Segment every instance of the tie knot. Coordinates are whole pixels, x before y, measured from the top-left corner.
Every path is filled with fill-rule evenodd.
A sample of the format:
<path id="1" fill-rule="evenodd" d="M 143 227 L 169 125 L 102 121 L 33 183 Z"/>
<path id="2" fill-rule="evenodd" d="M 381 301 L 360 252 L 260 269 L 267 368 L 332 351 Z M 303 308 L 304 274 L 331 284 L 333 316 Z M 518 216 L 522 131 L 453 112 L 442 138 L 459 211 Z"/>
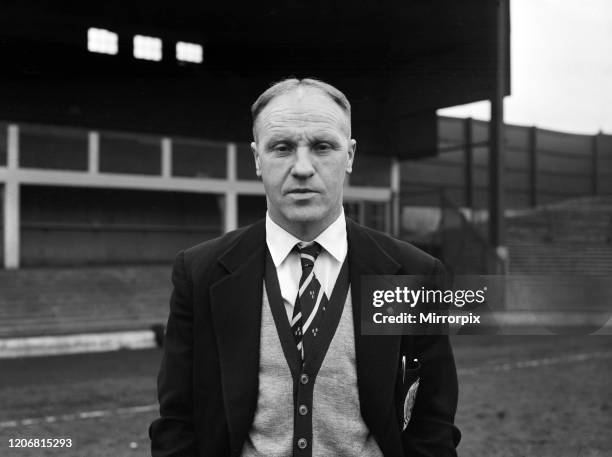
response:
<path id="1" fill-rule="evenodd" d="M 310 269 L 314 266 L 314 262 L 315 262 L 322 249 L 322 248 L 317 242 L 307 243 L 299 243 L 295 246 L 300 256 L 301 264 L 303 269 Z"/>

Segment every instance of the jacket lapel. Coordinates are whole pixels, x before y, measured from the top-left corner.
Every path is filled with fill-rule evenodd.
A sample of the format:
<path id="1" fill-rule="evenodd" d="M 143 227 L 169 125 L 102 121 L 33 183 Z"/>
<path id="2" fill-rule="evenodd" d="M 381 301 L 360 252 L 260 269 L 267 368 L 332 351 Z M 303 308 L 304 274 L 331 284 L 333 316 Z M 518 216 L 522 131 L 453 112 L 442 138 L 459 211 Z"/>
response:
<path id="1" fill-rule="evenodd" d="M 362 417 L 372 433 L 377 438 L 382 450 L 386 450 L 388 440 L 383 438 L 388 434 L 388 419 L 394 415 L 389 410 L 394 407 L 393 400 L 398 365 L 401 336 L 377 336 L 361 334 L 361 275 L 395 275 L 402 267 L 384 251 L 362 228 L 347 218 L 347 230 L 349 262 L 354 325 L 358 386 Z"/>
<path id="2" fill-rule="evenodd" d="M 247 229 L 238 239 L 218 260 L 228 274 L 211 286 L 211 311 L 218 349 L 223 397 L 230 436 L 232 454 L 237 455 L 242 447 L 253 419 L 257 403 L 260 338 L 262 286 L 263 282 L 265 254 L 265 223 L 261 221 Z"/>

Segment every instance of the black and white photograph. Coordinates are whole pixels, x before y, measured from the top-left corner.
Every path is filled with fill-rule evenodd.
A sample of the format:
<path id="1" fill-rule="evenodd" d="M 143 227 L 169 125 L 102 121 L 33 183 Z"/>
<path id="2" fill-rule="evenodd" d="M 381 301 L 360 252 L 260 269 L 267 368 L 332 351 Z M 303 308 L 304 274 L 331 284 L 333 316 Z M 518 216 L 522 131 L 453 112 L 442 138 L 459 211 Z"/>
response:
<path id="1" fill-rule="evenodd" d="M 612 457 L 612 3 L 608 0 L 436 0 L 216 2 L 211 0 L 64 2 L 6 0 L 0 10 L 0 457 Z"/>

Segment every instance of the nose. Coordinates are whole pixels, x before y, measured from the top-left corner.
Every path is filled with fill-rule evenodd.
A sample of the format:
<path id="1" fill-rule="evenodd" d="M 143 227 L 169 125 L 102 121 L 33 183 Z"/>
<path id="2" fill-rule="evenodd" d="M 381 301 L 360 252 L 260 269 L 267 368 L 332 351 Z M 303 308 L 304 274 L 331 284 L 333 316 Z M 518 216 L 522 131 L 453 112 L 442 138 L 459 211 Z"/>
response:
<path id="1" fill-rule="evenodd" d="M 297 178 L 308 178 L 314 174 L 314 169 L 313 164 L 311 158 L 310 151 L 308 147 L 298 147 L 296 153 L 296 158 L 291 171 L 293 176 Z"/>

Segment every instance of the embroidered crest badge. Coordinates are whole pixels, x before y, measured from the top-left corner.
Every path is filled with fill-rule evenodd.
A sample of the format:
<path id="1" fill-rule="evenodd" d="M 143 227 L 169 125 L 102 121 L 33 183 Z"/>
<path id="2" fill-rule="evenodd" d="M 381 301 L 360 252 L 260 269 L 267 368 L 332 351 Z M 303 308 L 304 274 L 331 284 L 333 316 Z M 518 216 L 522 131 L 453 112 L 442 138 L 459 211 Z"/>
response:
<path id="1" fill-rule="evenodd" d="M 414 405 L 419 384 L 420 377 L 418 378 L 409 388 L 404 401 L 403 410 L 403 420 L 402 431 L 404 431 L 407 427 L 411 417 L 411 413 Z"/>

